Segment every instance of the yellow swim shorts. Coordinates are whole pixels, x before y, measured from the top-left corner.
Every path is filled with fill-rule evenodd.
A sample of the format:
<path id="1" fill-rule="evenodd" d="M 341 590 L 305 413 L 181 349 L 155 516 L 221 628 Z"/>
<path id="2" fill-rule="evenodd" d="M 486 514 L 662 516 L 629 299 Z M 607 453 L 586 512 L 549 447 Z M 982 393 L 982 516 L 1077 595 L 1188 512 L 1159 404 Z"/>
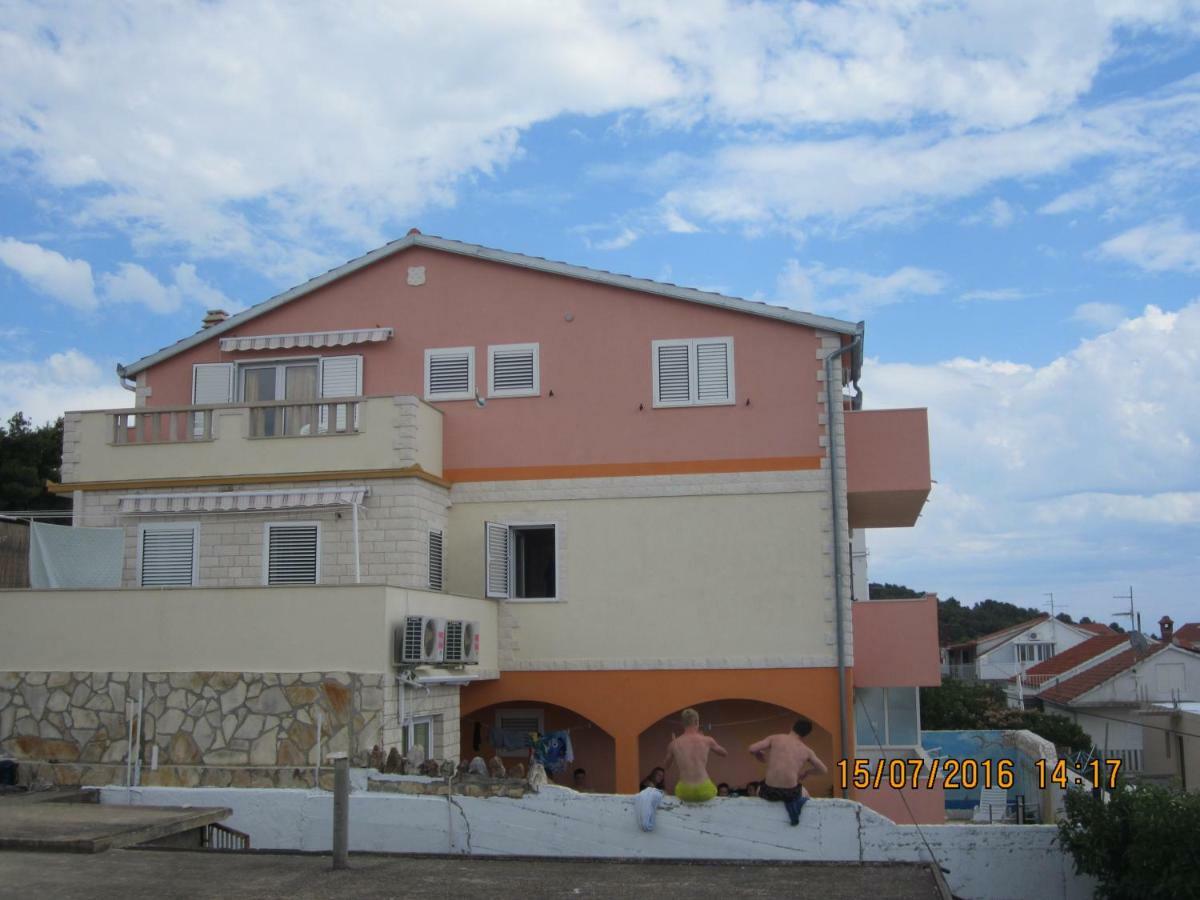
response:
<path id="1" fill-rule="evenodd" d="M 690 803 L 702 803 L 717 797 L 717 788 L 710 778 L 704 782 L 691 784 L 683 782 L 678 782 L 675 788 L 675 794 L 680 800 Z"/>

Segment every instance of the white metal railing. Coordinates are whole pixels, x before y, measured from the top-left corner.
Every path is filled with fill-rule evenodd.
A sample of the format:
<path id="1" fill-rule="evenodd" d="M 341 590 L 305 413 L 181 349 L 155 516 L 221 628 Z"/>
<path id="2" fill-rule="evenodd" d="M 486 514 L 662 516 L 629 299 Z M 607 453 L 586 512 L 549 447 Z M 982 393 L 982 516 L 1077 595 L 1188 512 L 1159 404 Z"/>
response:
<path id="1" fill-rule="evenodd" d="M 943 663 L 941 666 L 941 675 L 965 681 L 974 681 L 979 679 L 978 672 L 976 664 L 949 664 Z"/>
<path id="2" fill-rule="evenodd" d="M 307 402 L 283 401 L 205 406 L 189 406 L 108 411 L 110 442 L 118 446 L 213 441 L 216 437 L 216 413 L 225 410 L 244 410 L 249 414 L 245 435 L 249 438 L 306 437 L 357 433 L 359 424 L 359 408 L 361 397 Z"/>

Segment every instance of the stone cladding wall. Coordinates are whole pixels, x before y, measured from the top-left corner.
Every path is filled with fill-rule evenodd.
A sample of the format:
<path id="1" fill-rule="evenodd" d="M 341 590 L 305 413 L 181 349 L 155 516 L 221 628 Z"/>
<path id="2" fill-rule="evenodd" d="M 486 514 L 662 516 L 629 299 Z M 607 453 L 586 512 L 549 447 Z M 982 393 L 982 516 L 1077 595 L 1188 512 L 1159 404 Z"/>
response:
<path id="1" fill-rule="evenodd" d="M 382 737 L 386 675 L 337 672 L 279 673 L 202 672 L 168 673 L 86 672 L 0 672 L 0 756 L 12 757 L 22 765 L 22 781 L 35 779 L 62 784 L 88 783 L 99 784 L 125 783 L 125 764 L 129 749 L 129 724 L 140 692 L 143 698 L 142 736 L 133 738 L 142 751 L 141 784 L 170 786 L 300 786 L 313 784 L 318 761 L 317 721 L 320 716 L 320 755 L 347 751 L 356 765 L 365 765 L 370 750 Z M 151 770 L 152 752 L 158 746 L 158 769 Z"/>

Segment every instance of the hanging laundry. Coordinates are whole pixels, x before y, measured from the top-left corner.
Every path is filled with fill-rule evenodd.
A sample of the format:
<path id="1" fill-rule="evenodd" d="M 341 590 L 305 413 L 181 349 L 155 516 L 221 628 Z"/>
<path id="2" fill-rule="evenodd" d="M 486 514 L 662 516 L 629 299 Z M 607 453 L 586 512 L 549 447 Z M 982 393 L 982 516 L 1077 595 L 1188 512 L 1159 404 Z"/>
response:
<path id="1" fill-rule="evenodd" d="M 639 826 L 645 832 L 650 832 L 654 830 L 656 812 L 664 796 L 662 791 L 652 787 L 647 787 L 634 797 L 634 806 Z"/>
<path id="2" fill-rule="evenodd" d="M 541 763 L 549 773 L 557 773 L 562 771 L 566 768 L 568 761 L 573 761 L 573 754 L 568 758 L 568 750 L 570 746 L 569 733 L 565 731 L 553 731 L 541 736 L 533 745 L 534 756 L 537 762 Z"/>

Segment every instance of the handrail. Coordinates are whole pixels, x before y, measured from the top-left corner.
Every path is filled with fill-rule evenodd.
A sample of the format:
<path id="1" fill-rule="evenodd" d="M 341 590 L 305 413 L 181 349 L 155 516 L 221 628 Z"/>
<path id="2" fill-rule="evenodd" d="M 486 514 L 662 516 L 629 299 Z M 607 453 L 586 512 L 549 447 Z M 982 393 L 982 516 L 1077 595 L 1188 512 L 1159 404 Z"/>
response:
<path id="1" fill-rule="evenodd" d="M 320 398 L 312 400 L 295 400 L 240 402 L 217 404 L 197 404 L 182 406 L 148 406 L 114 409 L 92 410 L 78 411 L 84 414 L 125 415 L 146 415 L 158 413 L 180 413 L 210 410 L 218 411 L 224 410 L 277 407 L 332 403 L 351 403 L 386 398 L 393 395 L 360 395 L 355 396 Z"/>

